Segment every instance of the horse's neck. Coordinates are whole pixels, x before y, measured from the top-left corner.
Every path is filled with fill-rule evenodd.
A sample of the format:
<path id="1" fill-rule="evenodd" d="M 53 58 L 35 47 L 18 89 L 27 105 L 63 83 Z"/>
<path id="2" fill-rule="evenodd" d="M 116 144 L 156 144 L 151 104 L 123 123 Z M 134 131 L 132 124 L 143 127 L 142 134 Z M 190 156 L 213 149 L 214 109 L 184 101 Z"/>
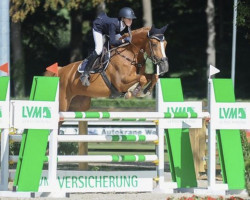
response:
<path id="1" fill-rule="evenodd" d="M 132 31 L 132 44 L 127 46 L 123 47 L 120 53 L 122 53 L 123 56 L 117 55 L 119 59 L 128 59 L 132 62 L 134 61 L 138 63 L 141 63 L 144 58 L 143 55 L 144 54 L 139 52 L 145 52 L 146 41 L 147 43 L 147 38 L 148 28 L 143 28 Z M 126 70 L 122 73 L 131 73 L 130 70 L 135 70 L 133 68 L 132 66 L 131 69 L 128 68 L 124 69 L 119 68 L 116 70 Z M 114 55 L 116 55 L 116 52 L 114 52 Z M 144 51 L 141 51 L 142 50 Z"/>
<path id="2" fill-rule="evenodd" d="M 140 29 L 139 29 L 134 32 L 132 32 L 132 42 L 135 48 L 136 45 L 136 47 L 141 49 L 145 47 L 145 43 L 147 40 L 147 32 L 148 32 L 146 28 L 146 31 L 144 28 Z"/>
<path id="3" fill-rule="evenodd" d="M 126 91 L 132 86 L 139 81 L 138 77 L 139 77 L 138 73 L 142 75 L 145 71 L 145 66 L 144 66 L 140 68 L 139 69 L 137 64 L 143 64 L 143 54 L 141 50 L 141 49 L 145 50 L 145 45 L 147 41 L 147 33 L 144 28 L 143 31 L 144 32 L 136 31 L 132 33 L 132 44 L 126 46 L 119 49 L 118 48 L 119 53 L 115 53 L 115 54 L 107 71 L 108 77 L 110 75 L 112 84 L 120 91 L 126 92 L 124 91 Z"/>
<path id="4" fill-rule="evenodd" d="M 141 28 L 143 29 L 139 29 L 140 31 L 135 32 L 133 36 L 132 37 L 132 44 L 133 42 L 132 49 L 133 53 L 135 53 L 136 57 L 138 63 L 142 63 L 144 59 L 144 53 L 146 50 L 146 46 L 148 39 L 147 35 L 148 31 L 146 28 Z"/>

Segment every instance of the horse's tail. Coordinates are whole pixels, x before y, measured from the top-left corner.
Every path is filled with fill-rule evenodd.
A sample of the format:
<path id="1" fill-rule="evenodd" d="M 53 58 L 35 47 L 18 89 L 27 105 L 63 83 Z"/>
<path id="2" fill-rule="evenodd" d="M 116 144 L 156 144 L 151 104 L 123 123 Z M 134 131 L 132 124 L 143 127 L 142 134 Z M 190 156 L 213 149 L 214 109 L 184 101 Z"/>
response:
<path id="1" fill-rule="evenodd" d="M 50 71 L 45 71 L 44 74 L 44 76 L 48 76 L 52 77 L 56 76 L 56 74 Z M 58 73 L 62 67 L 59 67 L 58 65 Z"/>

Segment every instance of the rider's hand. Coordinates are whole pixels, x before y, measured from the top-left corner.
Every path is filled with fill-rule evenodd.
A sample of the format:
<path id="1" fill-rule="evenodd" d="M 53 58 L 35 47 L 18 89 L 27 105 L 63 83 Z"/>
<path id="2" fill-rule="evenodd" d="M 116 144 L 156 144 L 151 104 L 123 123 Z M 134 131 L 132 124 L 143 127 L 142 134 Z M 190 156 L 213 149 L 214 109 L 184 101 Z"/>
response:
<path id="1" fill-rule="evenodd" d="M 129 37 L 125 37 L 124 40 L 125 43 L 130 43 L 131 42 L 131 38 Z"/>

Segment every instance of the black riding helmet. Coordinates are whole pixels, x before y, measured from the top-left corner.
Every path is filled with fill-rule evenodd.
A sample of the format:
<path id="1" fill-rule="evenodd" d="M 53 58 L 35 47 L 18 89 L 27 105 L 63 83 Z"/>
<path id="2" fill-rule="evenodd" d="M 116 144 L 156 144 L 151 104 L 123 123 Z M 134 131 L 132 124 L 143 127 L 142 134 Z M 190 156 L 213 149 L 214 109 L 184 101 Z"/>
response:
<path id="1" fill-rule="evenodd" d="M 124 17 L 122 18 L 135 19 L 136 19 L 136 17 L 133 10 L 132 9 L 128 7 L 123 7 L 125 8 L 120 9 L 118 17 L 120 18 Z"/>

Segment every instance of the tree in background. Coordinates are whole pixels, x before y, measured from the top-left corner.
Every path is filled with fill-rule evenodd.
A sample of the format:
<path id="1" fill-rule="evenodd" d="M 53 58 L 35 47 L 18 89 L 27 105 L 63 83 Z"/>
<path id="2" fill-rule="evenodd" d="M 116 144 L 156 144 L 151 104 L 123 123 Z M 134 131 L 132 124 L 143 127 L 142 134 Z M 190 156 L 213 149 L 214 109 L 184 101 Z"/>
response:
<path id="1" fill-rule="evenodd" d="M 60 60 L 55 58 L 60 56 L 60 49 L 65 48 L 60 45 L 65 45 L 65 36 L 68 32 L 70 34 L 70 38 L 68 42 L 69 50 L 65 63 L 77 61 L 82 59 L 83 36 L 82 35 L 85 27 L 83 27 L 83 22 L 90 24 L 89 22 L 94 18 L 93 10 L 96 6 L 103 2 L 102 0 L 94 0 L 90 1 L 84 0 L 72 0 L 68 1 L 60 0 L 47 0 L 43 1 L 37 0 L 11 0 L 10 14 L 12 19 L 11 28 L 12 62 L 12 80 L 16 83 L 12 84 L 14 87 L 12 93 L 16 96 L 24 95 L 25 82 L 29 85 L 31 84 L 31 79 L 24 81 L 26 76 L 33 75 L 37 73 L 41 74 L 47 65 L 52 63 L 44 60 Z M 34 58 L 42 60 L 40 63 L 30 63 Z M 25 66 L 29 66 L 29 64 L 34 66 L 31 70 L 27 71 Z M 39 69 L 35 66 L 43 64 L 44 65 L 39 67 L 44 69 Z M 27 54 L 22 52 L 28 52 Z"/>
<path id="2" fill-rule="evenodd" d="M 208 33 L 207 50 L 207 67 L 209 68 L 210 64 L 211 65 L 215 66 L 216 62 L 216 58 L 215 41 L 215 36 L 216 36 L 214 20 L 215 16 L 215 10 L 213 0 L 207 0 L 207 7 L 205 11 L 206 11 L 207 19 L 207 27 Z"/>
<path id="3" fill-rule="evenodd" d="M 86 57 L 94 44 L 92 36 L 91 25 L 96 16 L 98 11 L 104 9 L 110 17 L 117 17 L 120 8 L 125 6 L 132 7 L 136 13 L 137 19 L 133 21 L 132 29 L 137 29 L 144 25 L 143 18 L 149 14 L 144 6 L 148 5 L 151 1 L 145 0 L 138 1 L 128 0 L 93 0 L 89 1 L 85 0 L 11 0 L 12 3 L 11 10 L 12 21 L 21 23 L 14 33 L 16 23 L 11 31 L 12 35 L 12 61 L 17 60 L 22 56 L 24 64 L 23 67 L 26 70 L 21 70 L 21 65 L 14 66 L 12 69 L 12 75 L 17 74 L 11 81 L 16 81 L 23 75 L 18 75 L 18 72 L 24 71 L 25 78 L 26 90 L 29 91 L 32 79 L 34 75 L 42 75 L 47 66 L 57 61 L 62 67 L 70 62 L 82 59 Z M 207 7 L 207 1 L 175 0 L 177 1 L 163 0 L 155 0 L 151 2 L 152 17 L 156 27 L 161 27 L 169 23 L 169 26 L 165 35 L 168 43 L 166 53 L 169 59 L 170 69 L 165 77 L 181 77 L 186 97 L 197 97 L 201 98 L 206 96 L 206 83 L 207 55 L 206 51 L 208 43 L 208 35 L 207 16 L 205 11 Z M 216 52 L 216 66 L 222 70 L 218 77 L 230 77 L 231 56 L 233 0 L 220 0 L 213 2 L 215 10 L 214 22 L 216 34 L 215 36 L 216 42 L 215 46 Z M 237 63 L 236 92 L 238 96 L 245 97 L 250 96 L 246 92 L 250 70 L 248 66 L 250 61 L 249 52 L 250 54 L 249 42 L 246 42 L 247 34 L 247 27 L 240 27 L 237 33 Z M 244 2 L 249 5 L 248 1 L 244 0 L 239 0 L 239 3 Z M 247 23 L 247 13 L 244 13 L 244 19 Z M 72 24 L 77 24 L 74 29 Z M 22 90 L 15 88 L 17 92 Z M 241 11 L 238 9 L 239 17 Z M 24 83 L 19 85 L 23 87 Z"/>
<path id="4" fill-rule="evenodd" d="M 21 29 L 21 22 L 15 22 L 11 21 L 10 30 L 11 28 L 11 49 L 12 53 L 11 55 L 12 61 L 11 74 L 12 78 L 11 81 L 13 86 L 12 93 L 16 96 L 23 96 L 25 92 L 24 90 L 25 88 L 25 64 L 23 46 L 22 42 Z"/>
<path id="5" fill-rule="evenodd" d="M 22 36 L 22 24 L 27 17 L 29 15 L 34 14 L 39 7 L 40 5 L 40 1 L 36 0 L 25 1 L 15 0 L 11 0 L 10 12 L 11 18 L 11 51 L 12 65 L 11 72 L 12 78 L 11 80 L 15 83 L 11 85 L 13 85 L 12 92 L 14 96 L 24 96 L 25 92 L 25 74 L 27 73 L 25 69 L 26 62 L 25 61 L 25 50 L 23 46 L 24 41 L 23 43 L 24 38 Z M 44 8 L 46 12 L 48 8 L 48 4 L 45 4 Z M 25 40 L 26 44 L 29 45 L 30 41 Z M 38 30 L 34 30 L 35 33 Z M 33 28 L 36 29 L 35 25 Z"/>
<path id="6" fill-rule="evenodd" d="M 146 26 L 151 27 L 153 23 L 152 20 L 153 22 L 152 17 L 152 9 L 151 0 L 142 0 L 143 14 L 143 20 L 144 26 Z"/>
<path id="7" fill-rule="evenodd" d="M 237 7 L 238 13 L 237 24 L 242 27 L 244 28 L 245 37 L 248 39 L 250 39 L 250 2 L 246 0 L 239 0 L 238 5 L 238 9 Z"/>
<path id="8" fill-rule="evenodd" d="M 153 23 L 152 14 L 152 9 L 151 0 L 142 0 L 143 16 L 143 25 L 146 27 L 151 27 Z M 151 60 L 147 59 L 146 62 L 146 73 L 149 73 L 150 74 L 154 72 L 153 64 Z M 152 99 L 152 94 L 151 97 Z"/>

